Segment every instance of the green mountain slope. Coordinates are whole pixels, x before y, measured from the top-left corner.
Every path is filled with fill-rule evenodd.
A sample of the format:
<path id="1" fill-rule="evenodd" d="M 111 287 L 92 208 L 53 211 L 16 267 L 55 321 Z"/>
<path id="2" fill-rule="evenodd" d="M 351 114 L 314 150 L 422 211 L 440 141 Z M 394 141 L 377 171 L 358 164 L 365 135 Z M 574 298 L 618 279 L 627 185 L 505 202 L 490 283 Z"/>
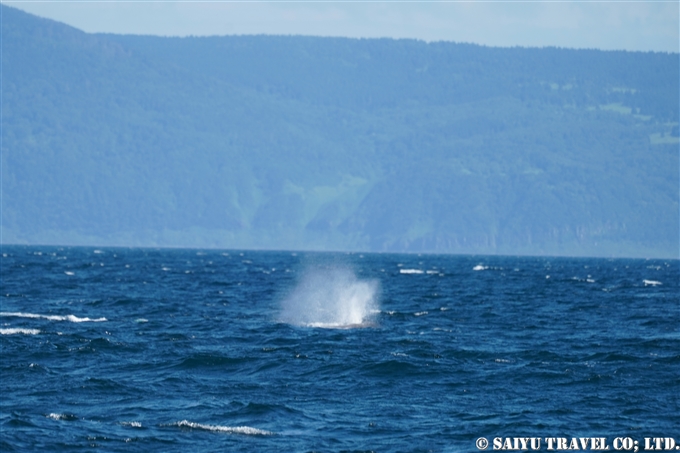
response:
<path id="1" fill-rule="evenodd" d="M 677 257 L 679 244 L 678 55 L 565 49 L 502 49 L 463 44 L 392 40 L 262 36 L 172 38 L 88 34 L 2 5 L 2 242 L 441 252 L 446 253 L 562 254 Z"/>

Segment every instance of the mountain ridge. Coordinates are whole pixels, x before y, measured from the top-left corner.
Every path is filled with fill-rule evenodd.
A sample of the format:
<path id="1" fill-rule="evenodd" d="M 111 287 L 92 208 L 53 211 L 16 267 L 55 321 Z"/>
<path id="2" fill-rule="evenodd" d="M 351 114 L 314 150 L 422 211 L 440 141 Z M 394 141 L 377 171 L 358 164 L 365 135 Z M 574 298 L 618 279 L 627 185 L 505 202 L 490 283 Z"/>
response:
<path id="1" fill-rule="evenodd" d="M 502 49 L 463 44 L 392 40 L 266 36 L 183 38 L 91 34 L 2 5 L 3 61 L 2 227 L 4 243 L 28 243 L 429 252 L 678 257 L 678 102 L 678 54 L 550 49 Z"/>

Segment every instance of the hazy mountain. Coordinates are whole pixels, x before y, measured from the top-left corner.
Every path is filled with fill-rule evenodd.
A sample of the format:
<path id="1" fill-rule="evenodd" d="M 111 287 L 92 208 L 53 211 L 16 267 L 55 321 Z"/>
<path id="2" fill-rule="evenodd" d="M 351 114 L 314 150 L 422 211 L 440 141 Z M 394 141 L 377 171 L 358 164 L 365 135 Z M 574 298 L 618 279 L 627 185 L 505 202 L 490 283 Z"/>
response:
<path id="1" fill-rule="evenodd" d="M 557 49 L 492 48 L 475 45 L 407 40 L 258 36 L 175 38 L 91 34 L 2 5 L 2 242 L 29 243 L 442 252 L 450 253 L 557 254 L 679 257 L 679 107 L 679 54 Z"/>

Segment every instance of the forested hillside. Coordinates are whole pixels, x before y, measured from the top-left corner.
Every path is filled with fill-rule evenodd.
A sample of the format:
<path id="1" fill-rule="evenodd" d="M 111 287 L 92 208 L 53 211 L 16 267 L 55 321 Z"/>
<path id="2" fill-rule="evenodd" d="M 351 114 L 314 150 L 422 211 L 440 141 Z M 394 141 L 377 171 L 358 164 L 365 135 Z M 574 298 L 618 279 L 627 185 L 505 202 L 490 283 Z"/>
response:
<path id="1" fill-rule="evenodd" d="M 173 38 L 91 34 L 2 5 L 2 243 L 24 243 L 477 253 L 679 257 L 679 54 L 558 49 L 494 48 L 445 42 L 431 43 L 411 40 L 322 38 L 286 36 L 245 36 Z"/>

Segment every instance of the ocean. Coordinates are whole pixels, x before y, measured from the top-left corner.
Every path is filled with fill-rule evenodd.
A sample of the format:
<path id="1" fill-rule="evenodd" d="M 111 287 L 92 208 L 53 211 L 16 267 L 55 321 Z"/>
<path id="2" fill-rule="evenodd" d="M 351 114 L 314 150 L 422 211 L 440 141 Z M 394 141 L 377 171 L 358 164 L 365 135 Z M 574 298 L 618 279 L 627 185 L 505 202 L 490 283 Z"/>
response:
<path id="1" fill-rule="evenodd" d="M 1 451 L 6 452 L 44 451 L 161 452 L 245 451 L 250 452 L 471 452 L 490 450 L 660 451 L 680 449 L 680 268 L 678 260 L 473 256 L 65 247 L 2 246 L 0 324 Z"/>

